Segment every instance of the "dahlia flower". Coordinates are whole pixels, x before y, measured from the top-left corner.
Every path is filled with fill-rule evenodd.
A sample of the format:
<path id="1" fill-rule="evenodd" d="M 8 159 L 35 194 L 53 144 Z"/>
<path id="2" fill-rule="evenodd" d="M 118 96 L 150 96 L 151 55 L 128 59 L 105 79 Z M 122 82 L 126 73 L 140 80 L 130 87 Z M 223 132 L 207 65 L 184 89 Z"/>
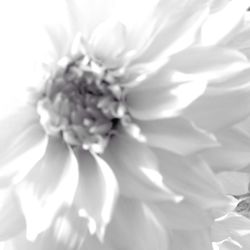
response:
<path id="1" fill-rule="evenodd" d="M 225 5 L 224 1 L 197 0 L 175 1 L 165 0 L 139 1 L 40 1 L 35 3 L 27 0 L 23 2 L 8 1 L 5 7 L 14 11 L 17 21 L 1 13 L 4 23 L 12 21 L 10 31 L 2 29 L 8 41 L 3 40 L 3 73 L 1 86 L 0 157 L 1 212 L 0 221 L 3 228 L 0 235 L 2 240 L 13 239 L 3 244 L 3 249 L 70 249 L 87 248 L 166 249 L 167 243 L 166 227 L 172 230 L 185 230 L 192 226 L 194 231 L 212 224 L 208 210 L 227 203 L 220 185 L 209 166 L 196 155 L 186 156 L 205 149 L 218 146 L 216 136 L 206 131 L 196 118 L 213 111 L 199 104 L 207 85 L 228 76 L 228 70 L 232 76 L 249 67 L 246 57 L 236 50 L 224 47 L 200 46 L 197 41 L 200 27 L 210 11 L 215 11 Z M 232 119 L 238 119 L 238 112 L 233 102 L 221 107 L 225 112 L 225 120 L 220 120 L 220 127 Z M 144 241 L 135 233 L 135 245 L 126 245 L 122 239 L 126 236 L 130 239 L 132 229 L 141 229 L 148 241 Z M 234 95 L 234 102 L 243 101 L 249 106 L 249 87 Z M 235 108 L 235 112 L 231 113 L 231 108 Z M 119 237 L 114 237 L 116 230 Z M 191 106 L 196 99 L 196 104 Z"/>

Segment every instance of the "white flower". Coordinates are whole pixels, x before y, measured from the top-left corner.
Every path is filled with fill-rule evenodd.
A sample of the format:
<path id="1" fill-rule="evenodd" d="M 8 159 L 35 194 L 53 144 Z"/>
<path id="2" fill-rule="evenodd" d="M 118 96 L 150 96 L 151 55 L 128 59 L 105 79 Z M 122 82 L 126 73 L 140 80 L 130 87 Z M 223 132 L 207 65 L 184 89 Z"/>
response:
<path id="1" fill-rule="evenodd" d="M 210 225 L 208 209 L 226 204 L 222 189 L 208 165 L 196 156 L 184 157 L 203 149 L 218 146 L 216 137 L 203 129 L 210 125 L 208 118 L 202 121 L 203 115 L 213 111 L 206 107 L 207 99 L 201 98 L 208 84 L 227 78 L 229 69 L 234 75 L 249 67 L 246 57 L 236 50 L 211 46 L 201 46 L 197 41 L 200 27 L 211 9 L 215 11 L 225 3 L 206 0 L 174 1 L 167 0 L 155 1 L 76 1 L 70 1 L 8 2 L 9 7 L 14 4 L 19 18 L 12 28 L 13 32 L 5 34 L 14 40 L 12 51 L 6 50 L 8 43 L 4 47 L 6 58 L 3 62 L 6 69 L 1 86 L 1 109 L 3 113 L 0 124 L 0 184 L 6 191 L 2 209 L 4 213 L 9 207 L 8 216 L 0 219 L 10 229 L 2 233 L 2 239 L 8 239 L 23 230 L 29 240 L 37 240 L 31 244 L 21 235 L 7 243 L 22 248 L 49 249 L 75 249 L 84 244 L 96 244 L 111 232 L 111 239 L 106 238 L 107 243 L 116 248 L 121 248 L 112 235 L 115 230 L 122 235 L 122 227 L 127 228 L 135 226 L 131 218 L 126 226 L 127 205 L 135 215 L 136 226 L 147 229 L 142 233 L 147 237 L 156 231 L 164 247 L 166 243 L 165 226 L 175 230 L 175 222 L 181 213 L 186 212 L 177 225 L 178 230 L 186 229 L 193 224 L 186 211 L 193 213 L 191 218 L 195 218 L 194 229 Z M 231 104 L 221 110 L 228 112 L 216 126 L 223 126 L 233 119 L 237 119 L 238 112 L 231 113 Z M 156 249 L 151 237 L 148 244 L 136 237 L 136 249 Z M 240 94 L 236 91 L 235 102 L 243 97 L 249 106 L 245 88 Z M 159 221 L 164 211 L 168 211 L 162 226 Z M 13 215 L 18 228 L 8 218 Z M 93 238 L 88 234 L 97 235 L 94 242 L 90 243 Z M 4 112 L 7 102 L 11 109 Z"/>

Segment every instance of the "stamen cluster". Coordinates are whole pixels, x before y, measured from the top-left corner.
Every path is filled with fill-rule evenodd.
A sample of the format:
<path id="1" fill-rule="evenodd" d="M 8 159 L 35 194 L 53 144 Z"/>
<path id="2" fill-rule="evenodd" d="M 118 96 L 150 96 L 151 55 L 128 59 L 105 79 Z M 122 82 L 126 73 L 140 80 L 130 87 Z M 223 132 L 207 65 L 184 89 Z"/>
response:
<path id="1" fill-rule="evenodd" d="M 119 123 L 121 119 L 127 116 L 127 112 L 124 97 L 123 87 L 116 83 L 114 78 L 110 72 L 90 59 L 86 55 L 82 55 L 70 60 L 68 59 L 66 65 L 59 66 L 56 72 L 51 76 L 47 82 L 45 93 L 42 98 L 38 101 L 37 108 L 40 117 L 40 121 L 46 132 L 52 136 L 61 136 L 68 145 L 75 146 L 80 146 L 86 150 L 91 150 L 97 153 L 102 153 Z"/>

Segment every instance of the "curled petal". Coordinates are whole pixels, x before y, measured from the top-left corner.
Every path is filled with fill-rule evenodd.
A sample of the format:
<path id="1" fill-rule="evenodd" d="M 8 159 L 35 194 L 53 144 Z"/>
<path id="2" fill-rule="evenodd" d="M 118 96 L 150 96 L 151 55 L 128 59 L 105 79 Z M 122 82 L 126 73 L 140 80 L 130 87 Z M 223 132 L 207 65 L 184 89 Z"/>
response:
<path id="1" fill-rule="evenodd" d="M 48 146 L 45 155 L 37 164 L 25 179 L 17 187 L 17 191 L 22 209 L 26 219 L 27 227 L 27 238 L 34 240 L 38 234 L 45 230 L 50 226 L 55 215 L 61 207 L 66 204 L 71 204 L 73 200 L 78 182 L 78 169 L 77 162 L 73 154 L 62 141 L 54 138 L 50 138 Z"/>
<path id="2" fill-rule="evenodd" d="M 118 186 L 114 175 L 111 170 L 107 164 L 105 165 L 102 160 L 97 158 L 99 156 L 93 156 L 90 154 L 83 151 L 79 151 L 76 155 L 77 155 L 79 170 L 79 182 L 75 200 L 76 205 L 80 213 L 85 211 L 95 222 L 96 224 L 97 235 L 102 238 L 105 231 L 106 226 L 109 222 L 111 218 L 116 200 L 118 192 Z"/>
<path id="3" fill-rule="evenodd" d="M 151 146 L 157 147 L 171 151 L 175 153 L 184 155 L 191 154 L 206 148 L 214 147 L 218 144 L 214 135 L 207 132 L 199 128 L 189 121 L 183 118 L 180 117 L 176 118 L 172 118 L 159 120 L 147 121 L 138 121 L 137 123 L 139 126 L 143 135 L 145 135 L 148 144 Z"/>

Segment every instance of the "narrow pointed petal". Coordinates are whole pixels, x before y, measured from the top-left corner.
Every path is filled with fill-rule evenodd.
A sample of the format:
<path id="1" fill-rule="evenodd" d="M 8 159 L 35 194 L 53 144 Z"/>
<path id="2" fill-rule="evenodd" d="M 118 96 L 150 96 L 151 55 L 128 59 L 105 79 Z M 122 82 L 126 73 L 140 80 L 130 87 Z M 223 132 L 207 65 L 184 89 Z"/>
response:
<path id="1" fill-rule="evenodd" d="M 159 221 L 161 221 L 166 228 L 171 229 L 180 229 L 193 230 L 198 229 L 205 228 L 212 224 L 213 219 L 206 211 L 198 207 L 187 200 L 183 200 L 182 202 L 176 203 L 169 201 L 164 202 L 152 203 L 149 205 Z"/>
<path id="2" fill-rule="evenodd" d="M 37 124 L 33 124 L 23 130 L 20 134 L 10 145 L 7 144 L 6 148 L 2 150 L 0 160 L 0 186 L 4 186 L 11 183 L 15 184 L 21 181 L 25 176 L 36 164 L 43 156 L 47 147 L 48 139 L 41 127 Z"/>
<path id="3" fill-rule="evenodd" d="M 210 165 L 212 169 L 216 172 L 231 170 L 237 170 L 242 169 L 247 166 L 250 162 L 250 154 L 249 156 L 250 148 L 250 136 L 245 133 L 239 129 L 231 128 L 227 129 L 220 130 L 216 135 L 217 139 L 221 146 L 214 148 L 204 150 L 201 155 L 206 162 Z"/>
<path id="4" fill-rule="evenodd" d="M 205 94 L 190 105 L 183 113 L 184 116 L 193 121 L 200 127 L 210 131 L 215 131 L 223 128 L 232 124 L 234 124 L 248 116 L 250 113 L 250 85 L 246 85 L 235 89 L 222 90 L 216 89 L 212 89 L 208 90 Z"/>
<path id="5" fill-rule="evenodd" d="M 146 145 L 126 136 L 121 136 L 117 135 L 111 140 L 107 151 L 103 157 L 112 169 L 115 174 L 118 181 L 121 194 L 130 197 L 141 199 L 153 200 L 164 199 L 162 200 L 168 199 L 175 200 L 181 197 L 172 192 L 168 187 L 164 185 L 162 181 L 162 177 L 158 169 L 158 162 L 156 157 L 154 154 Z"/>
<path id="6" fill-rule="evenodd" d="M 154 151 L 158 158 L 161 171 L 163 175 L 165 181 L 174 191 L 184 195 L 186 197 L 193 202 L 204 208 L 208 208 L 225 205 L 228 201 L 224 196 L 223 191 L 221 188 L 220 184 L 211 170 L 205 162 L 195 156 L 187 158 L 182 157 L 160 149 L 155 149 Z"/>
<path id="7" fill-rule="evenodd" d="M 89 153 L 82 151 L 78 151 L 77 155 L 79 170 L 79 182 L 75 200 L 75 203 L 79 211 L 79 212 L 84 211 L 95 221 L 97 229 L 97 234 L 100 238 L 105 231 L 106 226 L 109 222 L 112 216 L 113 211 L 116 201 L 118 193 L 118 185 L 114 175 L 109 167 L 98 160 Z"/>
<path id="8" fill-rule="evenodd" d="M 0 226 L 1 224 L 0 231 L 0 241 L 3 241 L 13 237 L 24 230 L 25 230 L 25 220 L 23 215 L 17 198 L 12 190 L 1 190 L 0 193 Z"/>
<path id="9" fill-rule="evenodd" d="M 147 86 L 145 87 L 142 85 L 133 89 L 128 93 L 127 98 L 128 108 L 131 114 L 136 118 L 142 120 L 162 119 L 176 116 L 181 110 L 189 105 L 201 95 L 203 94 L 206 88 L 207 83 L 203 81 L 192 81 L 188 82 L 182 83 L 170 86 L 167 84 L 159 86 L 155 86 L 152 81 L 152 86 Z"/>
<path id="10" fill-rule="evenodd" d="M 114 249 L 146 250 L 153 250 L 151 249 L 162 250 L 167 249 L 168 241 L 167 234 L 160 221 L 158 221 L 150 210 L 148 209 L 139 202 L 135 200 L 123 198 L 120 198 L 113 218 L 107 230 L 107 234 L 104 241 Z"/>
<path id="11" fill-rule="evenodd" d="M 209 81 L 216 79 L 216 80 L 226 76 L 227 78 L 231 74 L 238 72 L 246 68 L 249 64 L 244 54 L 239 52 L 235 50 L 230 49 L 221 47 L 214 47 L 194 47 L 183 51 L 171 57 L 171 58 L 168 64 L 169 67 L 177 70 L 183 73 L 190 74 L 201 79 L 205 79 Z"/>
<path id="12" fill-rule="evenodd" d="M 17 191 L 22 209 L 26 219 L 27 227 L 27 236 L 30 240 L 34 240 L 38 234 L 45 230 L 50 226 L 55 215 L 62 205 L 72 203 L 78 182 L 78 169 L 77 162 L 73 154 L 62 141 L 51 137 L 45 154 L 45 155 L 37 164 L 27 177 L 17 187 Z"/>
<path id="13" fill-rule="evenodd" d="M 175 153 L 184 155 L 191 154 L 206 148 L 214 147 L 218 144 L 214 135 L 207 132 L 199 128 L 194 124 L 184 118 L 178 117 L 179 118 L 174 118 L 158 120 L 138 122 L 137 123 L 139 126 L 143 135 L 145 135 L 148 144 L 151 146 L 157 147 L 168 150 Z"/>

